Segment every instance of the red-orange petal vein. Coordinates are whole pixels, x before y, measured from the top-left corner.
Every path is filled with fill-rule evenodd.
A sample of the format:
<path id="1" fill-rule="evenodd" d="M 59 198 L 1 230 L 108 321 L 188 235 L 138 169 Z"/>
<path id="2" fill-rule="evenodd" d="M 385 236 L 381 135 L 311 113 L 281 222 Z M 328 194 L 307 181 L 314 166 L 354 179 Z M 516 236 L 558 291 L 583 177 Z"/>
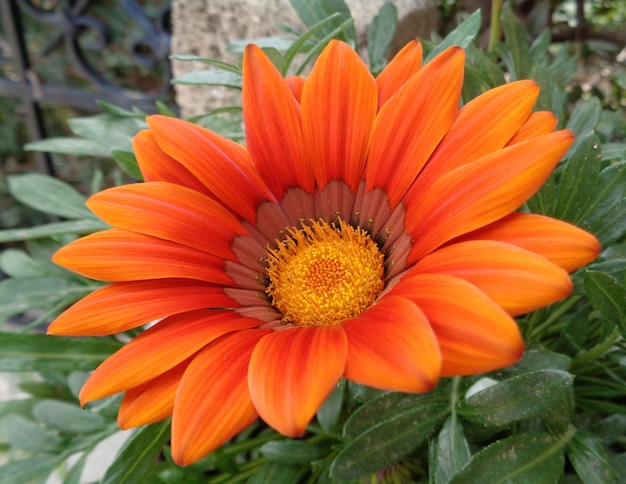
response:
<path id="1" fill-rule="evenodd" d="M 230 244 L 235 236 L 247 233 L 242 224 L 226 208 L 216 201 L 204 195 L 184 187 L 164 182 L 151 182 L 147 183 L 127 185 L 111 188 L 93 195 L 87 202 L 88 207 L 102 219 L 115 227 L 160 238 L 192 247 L 219 257 L 234 259 Z"/>
<path id="2" fill-rule="evenodd" d="M 175 243 L 149 236 L 119 229 L 110 229 L 86 236 L 63 247 L 56 252 L 52 260 L 60 265 L 89 278 L 106 281 L 128 281 L 171 278 L 191 278 L 228 286 L 232 285 L 232 280 L 224 271 L 224 262 L 222 258 Z"/>
<path id="3" fill-rule="evenodd" d="M 348 343 L 345 333 L 340 326 L 308 326 L 278 331 L 263 338 L 256 347 L 252 355 L 249 372 L 249 386 L 253 404 L 265 422 L 284 435 L 292 437 L 302 436 L 309 422 L 333 389 L 344 372 L 348 349 Z"/>
<path id="4" fill-rule="evenodd" d="M 171 315 L 204 308 L 226 308 L 239 307 L 236 302 L 224 294 L 223 288 L 205 282 L 185 279 L 162 279 L 146 281 L 116 282 L 95 291 L 70 307 L 51 323 L 48 329 L 48 334 L 67 335 L 84 335 L 99 336 L 119 333 L 157 320 Z"/>

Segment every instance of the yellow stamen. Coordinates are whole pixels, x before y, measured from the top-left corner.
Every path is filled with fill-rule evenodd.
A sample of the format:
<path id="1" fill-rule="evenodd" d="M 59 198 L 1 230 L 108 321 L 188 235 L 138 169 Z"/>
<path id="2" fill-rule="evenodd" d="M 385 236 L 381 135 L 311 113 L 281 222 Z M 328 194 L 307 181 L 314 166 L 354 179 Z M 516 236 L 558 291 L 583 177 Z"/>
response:
<path id="1" fill-rule="evenodd" d="M 301 229 L 289 228 L 287 238 L 278 244 L 278 248 L 269 250 L 267 271 L 270 281 L 266 292 L 271 296 L 273 306 L 283 313 L 283 322 L 303 326 L 324 326 L 335 325 L 346 319 L 354 317 L 371 305 L 384 286 L 384 257 L 367 233 L 359 228 L 355 229 L 340 219 L 339 227 L 320 221 L 313 221 Z"/>

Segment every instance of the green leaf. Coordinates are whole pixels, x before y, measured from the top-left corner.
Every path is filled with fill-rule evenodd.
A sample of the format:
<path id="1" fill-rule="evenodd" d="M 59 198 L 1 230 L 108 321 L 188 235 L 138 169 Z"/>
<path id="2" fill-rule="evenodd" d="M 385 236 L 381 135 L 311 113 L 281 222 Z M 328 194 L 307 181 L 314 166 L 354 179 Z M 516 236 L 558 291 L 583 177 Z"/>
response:
<path id="1" fill-rule="evenodd" d="M 104 158 L 111 158 L 110 150 L 104 145 L 98 142 L 91 140 L 74 137 L 51 137 L 43 140 L 29 142 L 24 145 L 24 149 L 28 151 L 37 151 L 64 154 L 99 157 Z"/>
<path id="2" fill-rule="evenodd" d="M 294 59 L 299 53 L 303 53 L 307 50 L 306 43 L 320 31 L 340 17 L 340 13 L 335 13 L 316 24 L 312 26 L 305 32 L 296 39 L 285 53 L 283 59 L 283 69 L 282 74 L 287 75 L 290 67 Z"/>
<path id="3" fill-rule="evenodd" d="M 135 179 L 139 181 L 143 181 L 143 176 L 139 168 L 137 160 L 134 153 L 125 151 L 114 150 L 111 154 L 116 162 L 120 167 L 126 173 Z"/>
<path id="4" fill-rule="evenodd" d="M 94 214 L 85 207 L 86 198 L 69 185 L 53 177 L 35 173 L 10 176 L 7 180 L 10 193 L 19 201 L 28 206 L 42 212 L 70 219 L 86 219 L 95 218 Z"/>
<path id="5" fill-rule="evenodd" d="M 555 174 L 553 173 L 533 196 L 528 200 L 527 205 L 529 209 L 532 213 L 551 216 L 553 215 L 554 204 L 556 199 L 557 190 L 556 189 Z"/>
<path id="6" fill-rule="evenodd" d="M 109 158 L 112 151 L 133 151 L 132 144 L 132 138 L 139 130 L 147 127 L 145 120 L 136 118 L 115 116 L 108 114 L 98 114 L 93 116 L 74 118 L 69 118 L 68 123 L 72 131 L 78 136 L 101 143 L 109 150 Z"/>
<path id="7" fill-rule="evenodd" d="M 91 219 L 68 221 L 51 223 L 29 228 L 21 228 L 4 230 L 0 230 L 0 243 L 12 242 L 33 239 L 50 237 L 68 234 L 86 234 L 110 228 L 109 225 L 99 220 Z"/>
<path id="8" fill-rule="evenodd" d="M 388 467 L 415 450 L 432 434 L 449 412 L 449 404 L 441 404 L 431 403 L 429 398 L 416 398 L 412 395 L 402 395 L 399 401 L 388 401 L 388 393 L 379 398 L 375 398 L 353 413 L 344 429 L 344 435 L 350 440 L 333 461 L 330 471 L 331 476 L 339 480 L 356 479 Z M 372 421 L 372 408 L 378 409 L 378 418 Z M 358 411 L 365 407 L 372 407 L 364 411 Z M 384 408 L 384 403 L 391 403 L 388 407 Z M 355 430 L 361 431 L 355 436 Z"/>
<path id="9" fill-rule="evenodd" d="M 195 55 L 171 55 L 170 59 L 182 61 L 202 62 L 232 73 L 241 74 L 241 67 L 227 63 L 214 59 L 206 58 Z M 242 49 L 241 53 L 244 51 Z"/>
<path id="10" fill-rule="evenodd" d="M 576 140 L 569 150 L 565 157 L 569 157 L 573 152 L 577 150 L 579 144 L 586 141 L 585 139 L 598 125 L 602 111 L 602 107 L 600 101 L 597 97 L 593 96 L 588 99 L 579 101 L 575 106 L 566 126 L 569 129 L 575 133 Z"/>
<path id="11" fill-rule="evenodd" d="M 126 484 L 135 483 L 140 484 L 144 483 L 154 470 L 155 462 L 170 437 L 170 418 L 165 421 L 143 427 L 136 432 L 131 438 L 127 440 L 114 461 L 107 470 L 99 484 Z"/>
<path id="12" fill-rule="evenodd" d="M 451 480 L 452 484 L 478 483 L 485 484 L 524 483 L 547 483 L 558 482 L 563 470 L 564 460 L 563 449 L 574 431 L 570 430 L 561 436 L 556 438 L 544 433 L 533 433 L 517 435 L 500 440 L 484 448 L 476 454 L 465 468 Z"/>
<path id="13" fill-rule="evenodd" d="M 285 61 L 281 53 L 277 48 L 268 46 L 269 47 L 263 47 L 262 50 L 280 72 L 284 72 L 285 65 Z M 293 41 L 291 38 L 289 45 L 286 51 Z"/>
<path id="14" fill-rule="evenodd" d="M 38 308 L 46 308 L 55 305 L 64 300 L 76 300 L 100 286 L 87 286 L 70 281 L 66 279 L 34 277 L 23 277 L 0 281 L 0 318 L 22 313 L 28 310 Z"/>
<path id="15" fill-rule="evenodd" d="M 585 212 L 587 202 L 597 181 L 601 167 L 600 162 L 601 156 L 600 141 L 594 133 L 590 132 L 578 141 L 576 149 L 572 153 L 561 179 L 555 206 L 554 215 L 558 218 L 575 224 L 580 222 L 581 215 Z"/>
<path id="16" fill-rule="evenodd" d="M 502 375 L 509 377 L 529 373 L 537 370 L 550 369 L 568 371 L 572 363 L 571 358 L 563 354 L 554 352 L 544 349 L 527 349 L 521 360 L 514 365 L 502 369 L 494 373 L 495 378 Z"/>
<path id="17" fill-rule="evenodd" d="M 88 433 L 105 428 L 107 424 L 103 417 L 91 411 L 81 409 L 79 405 L 52 399 L 45 399 L 36 404 L 33 409 L 33 414 L 37 421 L 51 428 L 68 433 Z"/>
<path id="18" fill-rule="evenodd" d="M 71 468 L 65 476 L 62 484 L 81 484 L 81 479 L 86 462 L 89 455 L 88 453 L 83 453 L 77 461 L 73 464 Z"/>
<path id="19" fill-rule="evenodd" d="M 380 72 L 386 64 L 386 53 L 395 35 L 397 23 L 397 8 L 391 3 L 385 2 L 373 19 L 368 32 L 368 39 L 367 43 L 370 66 L 370 70 L 374 73 Z"/>
<path id="20" fill-rule="evenodd" d="M 6 249 L 0 253 L 0 270 L 10 277 L 41 277 L 45 275 L 45 271 L 42 266 L 25 252 L 17 249 Z"/>
<path id="21" fill-rule="evenodd" d="M 340 15 L 333 22 L 321 29 L 316 33 L 316 37 L 320 39 L 324 38 L 343 23 L 352 18 L 349 8 L 343 0 L 291 0 L 289 1 L 300 18 L 307 27 L 312 28 L 333 14 L 339 13 Z M 354 26 L 337 33 L 337 38 L 346 42 L 354 47 L 357 45 L 356 32 Z"/>
<path id="22" fill-rule="evenodd" d="M 172 83 L 177 84 L 200 85 L 206 85 L 223 86 L 231 88 L 241 89 L 242 85 L 242 78 L 240 74 L 214 69 L 198 71 L 196 71 L 185 73 L 173 79 Z"/>
<path id="23" fill-rule="evenodd" d="M 10 372 L 33 371 L 60 371 L 91 370 L 120 348 L 122 344 L 116 341 L 87 337 L 83 338 L 61 337 L 38 334 L 0 333 L 0 371 Z"/>
<path id="24" fill-rule="evenodd" d="M 437 55 L 452 46 L 458 46 L 464 48 L 468 47 L 477 36 L 481 25 L 481 12 L 479 8 L 460 24 L 439 43 L 434 47 L 428 55 L 424 63 L 425 64 L 431 60 Z"/>
<path id="25" fill-rule="evenodd" d="M 585 292 L 593 308 L 600 312 L 603 316 L 617 324 L 623 325 L 624 321 L 624 310 L 626 306 L 626 287 L 612 276 L 598 271 L 589 270 L 585 272 L 585 283 L 584 281 Z"/>
<path id="26" fill-rule="evenodd" d="M 32 483 L 35 479 L 45 477 L 52 473 L 61 463 L 65 458 L 65 456 L 36 456 L 8 463 L 0 467 L 0 476 L 2 476 L 2 484 L 17 484 Z"/>
<path id="27" fill-rule="evenodd" d="M 462 470 L 470 460 L 471 456 L 468 443 L 465 437 L 461 423 L 456 414 L 452 414 L 447 419 L 439 433 L 437 439 L 432 439 L 430 447 L 430 484 L 445 484 L 449 483 L 453 476 Z"/>
<path id="28" fill-rule="evenodd" d="M 283 484 L 296 484 L 301 483 L 304 473 L 306 473 L 306 468 L 304 471 L 300 468 L 281 465 L 273 463 L 267 463 L 246 482 L 249 484 L 274 484 L 278 483 Z"/>
<path id="29" fill-rule="evenodd" d="M 610 464 L 608 455 L 600 440 L 585 432 L 577 431 L 567 445 L 567 454 L 568 458 L 578 475 L 584 483 L 593 484 L 600 482 L 606 484 L 616 483 L 620 480 L 616 469 Z"/>
<path id="30" fill-rule="evenodd" d="M 459 413 L 469 420 L 489 426 L 503 426 L 539 414 L 557 401 L 573 383 L 574 376 L 566 371 L 546 369 L 548 370 L 539 370 L 515 376 L 487 388 L 472 395 L 459 403 L 458 408 Z"/>
<path id="31" fill-rule="evenodd" d="M 12 448 L 37 453 L 56 453 L 62 448 L 63 440 L 59 435 L 42 427 L 31 420 L 19 415 L 5 415 L 0 420 L 0 440 L 8 443 Z"/>
<path id="32" fill-rule="evenodd" d="M 260 452 L 268 461 L 279 464 L 289 466 L 308 466 L 314 461 L 322 459 L 329 453 L 329 445 L 324 442 L 317 442 L 290 440 L 268 441 L 259 448 Z"/>
<path id="33" fill-rule="evenodd" d="M 595 235 L 605 247 L 617 240 L 626 232 L 626 161 L 613 164 L 602 170 L 596 184 L 591 192 L 586 204 L 586 211 L 580 216 L 580 225 Z"/>
<path id="34" fill-rule="evenodd" d="M 530 47 L 526 30 L 524 25 L 517 17 L 513 10 L 510 2 L 506 2 L 502 11 L 502 27 L 504 32 L 505 44 L 496 44 L 495 51 L 505 64 L 511 76 L 512 80 L 516 80 L 529 77 L 529 69 L 533 65 L 530 61 Z"/>
<path id="35" fill-rule="evenodd" d="M 371 392 L 374 396 L 370 398 L 368 394 L 369 387 L 358 385 L 355 389 L 364 391 L 365 398 L 358 398 L 362 401 L 366 401 L 366 403 L 353 412 L 345 423 L 343 431 L 344 436 L 350 439 L 358 436 L 366 432 L 384 420 L 392 418 L 400 412 L 410 408 L 424 404 L 443 403 L 448 403 L 448 396 L 443 398 L 435 392 L 423 394 L 406 394 L 398 392 L 386 392 L 380 393 L 379 389 Z"/>
<path id="36" fill-rule="evenodd" d="M 317 412 L 317 419 L 323 429 L 327 432 L 331 432 L 337 424 L 341 415 L 342 410 L 346 384 L 346 380 L 342 379 Z"/>
<path id="37" fill-rule="evenodd" d="M 247 45 L 252 44 L 256 45 L 264 50 L 271 58 L 276 55 L 289 50 L 294 42 L 294 38 L 286 36 L 268 36 L 270 37 L 265 37 L 237 40 L 228 43 L 227 50 L 230 54 L 237 55 L 242 55 Z M 220 69 L 231 72 L 237 73 L 241 74 L 241 67 L 236 70 L 227 68 L 223 65 L 217 65 Z M 210 64 L 215 65 L 215 62 L 206 62 Z"/>

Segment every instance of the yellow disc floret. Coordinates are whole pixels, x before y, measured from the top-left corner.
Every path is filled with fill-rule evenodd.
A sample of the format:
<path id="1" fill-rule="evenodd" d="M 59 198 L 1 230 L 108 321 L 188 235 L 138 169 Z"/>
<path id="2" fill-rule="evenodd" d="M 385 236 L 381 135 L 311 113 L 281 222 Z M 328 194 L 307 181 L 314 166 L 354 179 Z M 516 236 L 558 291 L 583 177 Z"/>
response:
<path id="1" fill-rule="evenodd" d="M 355 228 L 340 220 L 338 226 L 329 224 L 324 221 L 313 221 L 299 229 L 289 229 L 287 238 L 278 243 L 278 248 L 268 250 L 268 268 L 269 284 L 266 292 L 270 295 L 273 304 L 283 315 L 283 322 L 301 326 L 325 326 L 334 325 L 357 315 L 372 304 L 384 286 L 384 256 L 366 232 L 359 228 Z"/>

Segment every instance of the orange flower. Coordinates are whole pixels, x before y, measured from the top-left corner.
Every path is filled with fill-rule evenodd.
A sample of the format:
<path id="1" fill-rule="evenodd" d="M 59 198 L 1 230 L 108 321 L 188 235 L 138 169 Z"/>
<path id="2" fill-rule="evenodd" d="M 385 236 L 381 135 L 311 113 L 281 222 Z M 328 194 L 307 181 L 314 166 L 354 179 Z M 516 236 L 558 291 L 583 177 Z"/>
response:
<path id="1" fill-rule="evenodd" d="M 283 78 L 258 46 L 247 46 L 243 63 L 243 102 L 246 148 L 194 124 L 162 116 L 148 117 L 149 129 L 138 133 L 133 144 L 146 183 L 110 188 L 89 198 L 89 209 L 115 228 L 83 238 L 61 249 L 53 259 L 59 264 L 90 278 L 113 282 L 71 307 L 50 325 L 50 334 L 101 335 L 121 332 L 157 321 L 95 370 L 80 393 L 82 403 L 125 391 L 118 419 L 123 429 L 172 417 L 172 450 L 175 461 L 184 466 L 211 452 L 259 417 L 286 436 L 300 436 L 341 377 L 376 388 L 409 392 L 429 392 L 441 376 L 477 374 L 515 363 L 523 353 L 523 342 L 513 317 L 565 298 L 572 291 L 568 272 L 594 259 L 600 248 L 593 236 L 566 223 L 541 216 L 514 212 L 538 189 L 573 142 L 570 131 L 554 131 L 556 121 L 550 113 L 530 113 L 539 91 L 532 81 L 515 82 L 489 91 L 459 109 L 465 53 L 451 47 L 422 68 L 420 43 L 409 43 L 376 79 L 348 45 L 333 40 L 322 53 L 308 78 Z"/>

